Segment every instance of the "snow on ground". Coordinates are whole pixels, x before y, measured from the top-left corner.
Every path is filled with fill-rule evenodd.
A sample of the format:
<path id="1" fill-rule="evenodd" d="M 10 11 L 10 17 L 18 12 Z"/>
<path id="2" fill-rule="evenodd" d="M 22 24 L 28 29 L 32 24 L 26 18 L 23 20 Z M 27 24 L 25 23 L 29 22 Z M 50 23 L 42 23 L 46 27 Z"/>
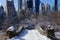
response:
<path id="1" fill-rule="evenodd" d="M 55 34 L 56 38 L 60 39 L 60 32 L 55 32 Z"/>
<path id="2" fill-rule="evenodd" d="M 20 33 L 21 34 L 11 39 L 12 40 L 50 40 L 50 39 L 43 35 L 38 32 L 39 31 L 35 29 L 33 30 L 28 30 L 26 29 L 24 30 Z"/>

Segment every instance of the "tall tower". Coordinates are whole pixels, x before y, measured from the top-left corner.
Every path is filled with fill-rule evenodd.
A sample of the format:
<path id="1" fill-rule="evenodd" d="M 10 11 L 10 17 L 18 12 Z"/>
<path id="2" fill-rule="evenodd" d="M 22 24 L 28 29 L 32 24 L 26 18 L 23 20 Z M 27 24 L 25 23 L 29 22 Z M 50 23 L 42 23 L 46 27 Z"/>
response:
<path id="1" fill-rule="evenodd" d="M 6 0 L 6 12 L 7 20 L 6 18 L 7 22 L 6 20 L 3 25 L 7 26 L 4 28 L 8 28 L 11 24 L 12 26 L 16 21 L 15 22 L 16 18 L 16 14 L 17 15 L 14 5 L 14 0 Z"/>
<path id="2" fill-rule="evenodd" d="M 0 26 L 3 26 L 1 25 L 4 23 L 6 14 L 5 15 L 4 7 L 2 6 L 0 6 Z M 1 27 L 0 27 L 0 28 L 1 28 Z"/>
<path id="3" fill-rule="evenodd" d="M 41 9 L 40 7 L 41 11 L 45 11 L 45 7 L 44 3 L 41 3 Z"/>
<path id="4" fill-rule="evenodd" d="M 40 0 L 35 0 L 35 12 L 38 13 L 39 13 L 39 10 Z"/>
<path id="5" fill-rule="evenodd" d="M 18 0 L 18 10 L 19 12 L 22 8 L 22 0 Z"/>
<path id="6" fill-rule="evenodd" d="M 27 8 L 27 4 L 26 0 L 22 0 L 22 9 L 26 10 L 25 9 Z"/>
<path id="7" fill-rule="evenodd" d="M 14 4 L 14 0 L 6 0 L 6 15 L 12 17 L 13 15 L 14 17 L 16 12 L 15 9 Z"/>
<path id="8" fill-rule="evenodd" d="M 42 14 L 45 14 L 45 7 L 44 3 L 40 3 L 39 11 L 41 12 L 38 13 Z"/>
<path id="9" fill-rule="evenodd" d="M 58 4 L 58 0 L 55 0 L 55 11 L 59 10 L 58 9 L 58 5 L 56 4 Z"/>
<path id="10" fill-rule="evenodd" d="M 18 0 L 18 12 L 23 9 L 26 9 L 26 0 Z"/>
<path id="11" fill-rule="evenodd" d="M 50 5 L 48 4 L 46 4 L 46 8 L 45 6 L 46 11 L 50 11 Z"/>
<path id="12" fill-rule="evenodd" d="M 27 0 L 27 8 L 33 8 L 33 0 Z"/>

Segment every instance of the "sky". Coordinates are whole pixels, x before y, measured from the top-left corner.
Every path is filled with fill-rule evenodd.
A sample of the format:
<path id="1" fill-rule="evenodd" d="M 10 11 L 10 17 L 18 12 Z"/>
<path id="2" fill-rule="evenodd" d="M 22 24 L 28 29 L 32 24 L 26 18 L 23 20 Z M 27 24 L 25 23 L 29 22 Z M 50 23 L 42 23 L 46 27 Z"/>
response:
<path id="1" fill-rule="evenodd" d="M 46 5 L 47 3 L 50 4 L 51 7 L 54 6 L 54 0 L 39 0 Z M 14 4 L 17 11 L 18 9 L 18 0 L 14 0 Z M 5 7 L 6 3 L 5 5 L 6 1 L 4 0 L 0 0 L 0 5 L 3 5 L 5 9 Z M 59 3 L 60 5 L 60 0 Z M 60 6 L 59 7 L 60 9 Z"/>
<path id="2" fill-rule="evenodd" d="M 58 2 L 58 10 L 60 10 L 60 0 Z"/>

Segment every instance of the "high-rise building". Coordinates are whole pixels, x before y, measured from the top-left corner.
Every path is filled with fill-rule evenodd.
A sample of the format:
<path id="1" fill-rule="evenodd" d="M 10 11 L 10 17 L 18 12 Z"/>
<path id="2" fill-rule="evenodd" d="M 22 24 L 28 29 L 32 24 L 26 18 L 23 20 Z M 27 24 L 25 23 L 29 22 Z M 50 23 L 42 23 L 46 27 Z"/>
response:
<path id="1" fill-rule="evenodd" d="M 58 0 L 58 11 L 60 11 L 60 0 Z"/>
<path id="2" fill-rule="evenodd" d="M 39 11 L 41 12 L 38 13 L 42 14 L 40 13 L 45 14 L 45 7 L 44 3 L 40 3 Z"/>
<path id="3" fill-rule="evenodd" d="M 55 0 L 55 7 L 54 8 L 56 12 L 58 9 L 58 0 Z"/>
<path id="4" fill-rule="evenodd" d="M 33 14 L 33 0 L 27 0 L 27 6 L 26 11 L 30 12 L 29 13 L 29 15 Z"/>
<path id="5" fill-rule="evenodd" d="M 4 13 L 4 7 L 2 6 L 0 6 L 0 14 L 3 13 Z"/>
<path id="6" fill-rule="evenodd" d="M 4 10 L 4 7 L 2 6 L 0 6 L 0 26 L 1 26 L 5 19 L 6 14 Z"/>
<path id="7" fill-rule="evenodd" d="M 46 4 L 46 8 L 45 6 L 46 11 L 50 11 L 50 5 L 48 4 Z"/>
<path id="8" fill-rule="evenodd" d="M 13 25 L 17 23 L 16 22 L 15 20 L 17 19 L 16 16 L 17 18 L 17 13 L 14 6 L 14 0 L 6 0 L 6 15 L 7 19 L 6 20 L 8 21 L 4 22 L 3 26 L 4 24 L 6 27 L 6 29 L 9 25 Z"/>
<path id="9" fill-rule="evenodd" d="M 33 0 L 27 0 L 27 8 L 33 8 Z"/>
<path id="10" fill-rule="evenodd" d="M 26 0 L 18 0 L 18 12 L 22 10 L 22 9 L 26 9 L 26 3 L 27 5 Z"/>
<path id="11" fill-rule="evenodd" d="M 16 11 L 14 5 L 14 0 L 6 0 L 6 16 L 13 17 L 16 15 Z"/>
<path id="12" fill-rule="evenodd" d="M 35 0 L 35 13 L 39 13 L 39 8 L 40 0 Z"/>
<path id="13" fill-rule="evenodd" d="M 24 9 L 24 11 L 27 7 L 27 2 L 26 1 L 28 0 L 22 0 L 22 9 Z"/>
<path id="14" fill-rule="evenodd" d="M 45 7 L 44 3 L 41 3 L 40 8 L 41 11 L 45 11 Z"/>
<path id="15" fill-rule="evenodd" d="M 4 10 L 4 7 L 2 6 L 0 6 L 0 16 L 3 20 L 5 18 L 6 14 Z"/>
<path id="16" fill-rule="evenodd" d="M 19 12 L 22 8 L 22 0 L 18 0 L 18 10 Z"/>

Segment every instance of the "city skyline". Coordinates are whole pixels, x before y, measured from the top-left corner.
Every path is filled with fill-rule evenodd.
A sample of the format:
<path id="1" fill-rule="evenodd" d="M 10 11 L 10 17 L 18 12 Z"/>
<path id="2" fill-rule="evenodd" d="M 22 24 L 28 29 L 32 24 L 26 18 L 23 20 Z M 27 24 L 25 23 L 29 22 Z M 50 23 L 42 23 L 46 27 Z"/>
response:
<path id="1" fill-rule="evenodd" d="M 51 7 L 55 6 L 54 5 L 54 0 L 50 1 L 52 0 L 39 0 L 46 5 L 47 3 L 50 4 Z M 2 4 L 5 10 L 5 7 L 6 3 L 5 5 L 6 1 L 4 0 L 0 0 L 0 7 Z M 14 0 L 15 9 L 18 10 L 18 2 L 17 4 L 18 0 Z M 34 1 L 35 0 L 33 0 L 33 1 Z"/>

